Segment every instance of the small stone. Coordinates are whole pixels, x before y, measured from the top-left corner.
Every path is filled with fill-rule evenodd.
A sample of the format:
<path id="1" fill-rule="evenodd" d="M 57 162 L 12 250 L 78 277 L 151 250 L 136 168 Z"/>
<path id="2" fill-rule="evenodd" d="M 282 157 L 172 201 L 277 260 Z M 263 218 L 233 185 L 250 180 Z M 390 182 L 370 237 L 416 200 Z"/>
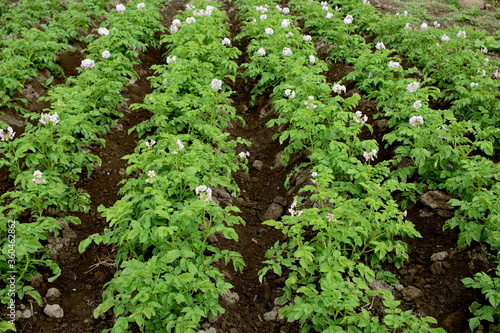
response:
<path id="1" fill-rule="evenodd" d="M 278 315 L 278 308 L 276 307 L 274 307 L 270 312 L 264 313 L 263 317 L 265 321 L 275 321 L 277 319 Z"/>
<path id="2" fill-rule="evenodd" d="M 276 196 L 273 201 L 273 202 L 285 207 L 286 205 L 287 207 L 287 203 L 285 199 L 281 196 Z"/>
<path id="3" fill-rule="evenodd" d="M 404 288 L 402 291 L 403 298 L 408 301 L 410 301 L 418 298 L 422 296 L 423 292 L 419 289 L 413 286 L 411 286 Z"/>
<path id="4" fill-rule="evenodd" d="M 273 220 L 279 219 L 282 215 L 284 211 L 284 207 L 276 203 L 272 203 L 268 208 L 264 214 L 262 216 L 262 221 Z"/>
<path id="5" fill-rule="evenodd" d="M 31 279 L 31 286 L 35 288 L 38 288 L 40 286 L 43 281 L 43 276 L 40 274 L 36 275 L 34 275 Z"/>
<path id="6" fill-rule="evenodd" d="M 384 281 L 376 279 L 369 283 L 368 282 L 368 286 L 373 290 L 376 290 L 383 289 L 391 291 L 395 289 L 394 288 Z"/>
<path id="7" fill-rule="evenodd" d="M 441 191 L 435 190 L 437 191 L 429 191 L 424 194 L 420 197 L 420 199 L 424 204 L 433 209 L 440 209 L 449 210 L 454 209 L 452 208 L 454 207 L 447 203 L 454 198 L 450 196 Z"/>
<path id="8" fill-rule="evenodd" d="M 61 295 L 60 291 L 56 288 L 51 288 L 47 290 L 46 298 L 57 298 L 61 297 Z"/>
<path id="9" fill-rule="evenodd" d="M 449 218 L 453 216 L 454 214 L 449 210 L 441 209 L 437 211 L 437 214 L 442 217 Z"/>
<path id="10" fill-rule="evenodd" d="M 233 305 L 240 300 L 240 299 L 239 295 L 235 292 L 230 292 L 226 294 L 220 294 L 222 299 L 228 304 L 231 305 Z"/>
<path id="11" fill-rule="evenodd" d="M 252 165 L 252 167 L 259 171 L 263 170 L 264 164 L 263 162 L 259 160 L 255 160 Z"/>
<path id="12" fill-rule="evenodd" d="M 400 292 L 404 289 L 404 286 L 400 284 L 398 285 L 397 286 L 396 284 L 395 289 Z"/>
<path id="13" fill-rule="evenodd" d="M 44 309 L 44 313 L 51 318 L 63 318 L 64 316 L 64 312 L 62 308 L 61 308 L 59 304 L 54 304 L 52 305 L 46 305 Z"/>
<path id="14" fill-rule="evenodd" d="M 30 309 L 25 309 L 22 313 L 21 317 L 25 319 L 28 319 L 32 317 L 32 314 Z"/>
<path id="15" fill-rule="evenodd" d="M 447 251 L 440 251 L 442 252 L 437 252 L 433 254 L 432 255 L 430 259 L 432 262 L 441 261 L 445 260 L 448 256 L 449 255 Z"/>

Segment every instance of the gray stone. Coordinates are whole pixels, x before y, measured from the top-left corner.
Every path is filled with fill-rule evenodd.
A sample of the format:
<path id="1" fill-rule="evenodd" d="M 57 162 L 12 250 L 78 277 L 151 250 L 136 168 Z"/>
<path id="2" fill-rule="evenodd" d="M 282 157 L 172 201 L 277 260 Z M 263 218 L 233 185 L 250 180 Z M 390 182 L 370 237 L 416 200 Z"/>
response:
<path id="1" fill-rule="evenodd" d="M 25 309 L 22 313 L 21 318 L 28 319 L 32 317 L 32 314 L 30 309 Z"/>
<path id="2" fill-rule="evenodd" d="M 220 294 L 221 297 L 227 304 L 232 305 L 233 305 L 239 301 L 240 299 L 239 295 L 235 292 L 230 292 L 226 294 Z"/>
<path id="3" fill-rule="evenodd" d="M 284 207 L 287 206 L 287 203 L 285 199 L 281 196 L 276 196 L 273 201 L 273 202 L 278 204 Z"/>
<path id="4" fill-rule="evenodd" d="M 369 283 L 368 282 L 368 286 L 373 290 L 377 290 L 382 289 L 391 291 L 394 290 L 394 287 L 393 287 L 384 281 L 376 279 Z"/>
<path id="5" fill-rule="evenodd" d="M 262 221 L 273 220 L 275 220 L 281 217 L 284 211 L 284 207 L 276 203 L 272 203 L 265 212 L 262 217 Z"/>
<path id="6" fill-rule="evenodd" d="M 259 171 L 263 170 L 264 164 L 263 162 L 259 160 L 255 160 L 252 165 L 252 167 Z"/>
<path id="7" fill-rule="evenodd" d="M 421 196 L 420 199 L 424 204 L 434 209 L 439 209 L 450 210 L 454 207 L 447 203 L 449 202 L 448 201 L 454 198 L 440 191 L 429 191 Z"/>
<path id="8" fill-rule="evenodd" d="M 56 288 L 51 288 L 47 290 L 46 298 L 57 298 L 61 297 L 61 295 L 60 291 Z"/>
<path id="9" fill-rule="evenodd" d="M 278 308 L 276 307 L 274 307 L 270 312 L 264 313 L 263 317 L 265 321 L 276 321 L 276 320 L 278 316 Z"/>
<path id="10" fill-rule="evenodd" d="M 433 254 L 432 254 L 431 258 L 430 258 L 432 262 L 441 261 L 445 260 L 448 256 L 449 255 L 447 251 L 440 251 L 442 252 L 437 252 Z"/>
<path id="11" fill-rule="evenodd" d="M 59 304 L 54 304 L 52 305 L 46 305 L 44 309 L 44 313 L 51 318 L 63 318 L 64 316 L 64 312 L 62 308 L 61 308 Z"/>
<path id="12" fill-rule="evenodd" d="M 40 286 L 43 281 L 43 276 L 40 274 L 36 275 L 34 275 L 31 279 L 31 286 L 35 288 L 38 288 Z"/>
<path id="13" fill-rule="evenodd" d="M 404 288 L 402 291 L 403 298 L 408 301 L 410 301 L 418 298 L 422 296 L 423 294 L 423 292 L 419 289 L 415 287 L 411 286 Z"/>

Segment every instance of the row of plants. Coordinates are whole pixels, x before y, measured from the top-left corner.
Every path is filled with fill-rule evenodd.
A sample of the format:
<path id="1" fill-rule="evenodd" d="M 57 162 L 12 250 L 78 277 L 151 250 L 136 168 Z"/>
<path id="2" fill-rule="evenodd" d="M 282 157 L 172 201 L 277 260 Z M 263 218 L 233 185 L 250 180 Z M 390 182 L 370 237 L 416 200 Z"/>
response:
<path id="1" fill-rule="evenodd" d="M 1 196 L 0 215 L 4 221 L 15 220 L 17 269 L 16 292 L 20 300 L 29 295 L 41 305 L 42 300 L 39 294 L 30 284 L 30 279 L 40 268 L 49 267 L 54 275 L 48 281 L 54 281 L 60 274 L 60 267 L 50 259 L 51 254 L 44 247 L 42 243 L 50 235 L 58 235 L 62 222 L 77 224 L 81 222 L 77 217 L 63 214 L 74 212 L 87 212 L 90 208 L 90 198 L 88 194 L 79 190 L 76 186 L 82 175 L 90 176 L 95 166 L 100 165 L 100 159 L 89 151 L 92 144 L 106 144 L 99 136 L 109 131 L 110 127 L 122 114 L 117 111 L 117 105 L 125 100 L 120 94 L 123 88 L 135 74 L 133 66 L 139 62 L 137 47 L 144 47 L 154 42 L 154 34 L 163 29 L 159 9 L 164 1 L 157 1 L 146 6 L 139 2 L 129 2 L 126 10 L 118 6 L 109 12 L 106 20 L 96 33 L 91 35 L 87 50 L 88 58 L 82 61 L 79 76 L 68 78 L 66 83 L 52 88 L 44 99 L 52 103 L 50 107 L 40 114 L 34 113 L 25 115 L 27 123 L 23 133 L 17 136 L 11 127 L 0 129 L 0 147 L 2 151 L 0 166 L 8 168 L 15 187 Z M 8 271 L 8 246 L 7 237 L 2 237 L 2 252 L 0 256 L 2 271 Z M 2 305 L 10 301 L 6 288 L 0 291 Z M 4 236 L 7 232 L 7 224 L 1 224 L 1 231 Z"/>
<path id="2" fill-rule="evenodd" d="M 249 144 L 241 139 L 229 140 L 229 134 L 224 132 L 230 121 L 243 121 L 236 114 L 229 97 L 232 92 L 225 82 L 234 80 L 238 67 L 234 61 L 240 53 L 230 42 L 226 15 L 214 1 L 197 0 L 188 4 L 184 10 L 173 19 L 169 34 L 161 36 L 161 42 L 166 45 L 165 64 L 153 66 L 156 75 L 149 79 L 154 92 L 146 96 L 143 103 L 134 105 L 133 109 L 146 109 L 152 113 L 152 117 L 133 128 L 141 138 L 134 152 L 125 157 L 128 161 L 127 173 L 130 177 L 122 182 L 123 186 L 118 193 L 124 196 L 111 207 L 100 207 L 100 211 L 110 224 L 103 234 L 94 234 L 80 244 L 80 251 L 84 251 L 92 242 L 99 244 L 112 244 L 117 247 L 116 264 L 118 270 L 112 280 L 106 284 L 102 303 L 94 310 L 95 317 L 111 309 L 116 319 L 110 332 L 128 332 L 135 329 L 144 332 L 197 332 L 201 320 L 224 312 L 219 303 L 219 295 L 230 292 L 231 286 L 220 269 L 231 262 L 235 270 L 243 270 L 244 263 L 240 253 L 215 247 L 211 239 L 215 237 L 238 240 L 238 235 L 231 226 L 245 222 L 235 214 L 237 207 L 223 207 L 218 204 L 217 194 L 224 189 L 238 196 L 239 190 L 232 177 L 232 173 L 242 168 L 246 170 L 247 152 L 236 153 L 237 144 Z"/>
<path id="3" fill-rule="evenodd" d="M 375 140 L 360 140 L 359 134 L 365 125 L 371 130 L 363 114 L 354 111 L 360 99 L 358 94 L 343 98 L 346 87 L 339 84 L 330 85 L 320 73 L 325 71 L 327 65 L 318 59 L 311 36 L 301 34 L 295 17 L 290 15 L 290 9 L 269 1 L 256 0 L 252 1 L 236 1 L 244 24 L 240 37 L 249 39 L 247 51 L 251 60 L 244 75 L 257 81 L 253 93 L 260 94 L 272 86 L 271 101 L 279 118 L 269 121 L 268 126 L 287 123 L 286 129 L 276 135 L 280 142 L 287 143 L 282 160 L 286 164 L 292 155 L 302 150 L 308 151 L 308 161 L 298 166 L 296 171 L 310 172 L 310 180 L 289 210 L 290 215 L 282 217 L 280 221 L 263 222 L 279 229 L 289 238 L 284 242 L 277 242 L 267 253 L 266 267 L 259 272 L 262 279 L 270 270 L 279 276 L 287 273 L 280 315 L 291 321 L 299 320 L 302 332 L 314 331 L 323 332 L 345 331 L 354 332 L 387 332 L 401 330 L 407 332 L 442 332 L 442 329 L 432 329 L 428 323 L 437 323 L 432 317 L 418 318 L 409 311 L 402 311 L 388 290 L 373 290 L 368 286 L 376 278 L 384 278 L 394 282 L 395 278 L 381 267 L 383 262 L 391 263 L 400 268 L 408 257 L 407 245 L 398 238 L 420 236 L 393 198 L 393 193 L 414 185 L 400 182 L 390 175 L 389 161 L 373 164 L 379 148 Z M 352 16 L 339 14 L 325 3 L 302 1 L 289 1 L 290 6 L 300 8 L 300 14 L 315 7 L 326 7 L 329 21 L 329 32 L 341 36 L 352 31 Z M 378 295 L 383 298 L 384 312 L 375 314 L 370 305 Z"/>
<path id="4" fill-rule="evenodd" d="M 459 246 L 468 245 L 474 241 L 486 243 L 495 258 L 498 251 L 498 216 L 494 208 L 500 205 L 498 193 L 499 166 L 486 156 L 495 155 L 498 143 L 499 131 L 496 110 L 498 106 L 498 80 L 494 80 L 494 70 L 499 64 L 494 61 L 487 61 L 480 50 L 463 40 L 475 34 L 473 30 L 460 30 L 456 27 L 440 30 L 422 25 L 417 29 L 402 23 L 408 20 L 404 15 L 390 19 L 386 14 L 383 25 L 369 5 L 360 17 L 348 9 L 359 12 L 360 8 L 358 3 L 343 1 L 343 16 L 348 13 L 360 22 L 357 28 L 370 27 L 379 34 L 370 46 L 360 39 L 362 54 L 348 59 L 355 66 L 353 71 L 341 81 L 355 80 L 359 88 L 367 92 L 369 97 L 376 99 L 384 117 L 388 118 L 389 126 L 394 130 L 384 137 L 388 144 L 396 146 L 394 163 L 399 163 L 405 157 L 413 163 L 405 167 L 394 166 L 392 173 L 404 181 L 412 181 L 415 176 L 430 189 L 442 189 L 458 198 L 449 202 L 458 208 L 453 218 L 446 222 L 446 228 L 460 227 Z M 483 306 L 476 302 L 470 307 L 475 316 L 470 322 L 471 329 L 475 329 L 482 320 L 496 322 L 499 316 L 498 301 L 499 290 L 495 285 L 496 277 L 491 277 L 485 273 L 478 273 L 474 279 L 468 278 L 462 280 L 467 287 L 481 288 L 490 304 Z M 415 40 L 423 39 L 436 41 L 439 36 L 455 36 L 454 41 L 441 37 L 441 41 L 446 47 L 434 46 L 423 50 L 415 46 Z M 404 69 L 401 65 L 402 60 L 396 54 L 403 52 L 424 68 Z M 450 110 L 442 110 L 430 106 L 441 98 L 451 103 Z M 405 194 L 411 198 L 422 193 L 422 185 Z M 446 61 L 433 61 L 442 58 L 443 49 L 450 53 Z M 334 48 L 330 57 L 335 58 L 338 49 Z M 392 46 L 394 41 L 396 48 L 387 48 L 386 44 Z M 461 102 L 469 98 L 467 106 Z M 328 21 L 324 19 L 323 26 L 328 26 Z M 373 15 L 367 15 L 367 11 L 373 11 Z M 317 20 L 317 26 L 321 26 L 321 20 Z M 484 38 L 484 34 L 473 38 Z M 400 40 L 403 47 L 394 40 Z M 476 59 L 472 63 L 466 59 Z M 459 93 L 452 93 L 455 88 Z"/>
<path id="5" fill-rule="evenodd" d="M 83 40 L 81 29 L 87 30 L 92 20 L 96 20 L 101 15 L 105 13 L 104 8 L 105 1 L 99 0 L 72 1 L 64 5 L 58 1 L 46 0 L 44 1 L 23 1 L 16 5 L 10 5 L 0 19 L 2 23 L 0 46 L 0 107 L 9 107 L 24 113 L 22 105 L 28 102 L 24 99 L 14 97 L 15 93 L 23 90 L 26 80 L 30 77 L 37 77 L 38 71 L 44 69 L 48 69 L 52 76 L 46 79 L 42 84 L 48 86 L 52 81 L 54 76 L 62 77 L 64 73 L 58 63 L 58 53 L 72 51 L 71 41 Z M 45 23 L 39 21 L 43 19 Z"/>

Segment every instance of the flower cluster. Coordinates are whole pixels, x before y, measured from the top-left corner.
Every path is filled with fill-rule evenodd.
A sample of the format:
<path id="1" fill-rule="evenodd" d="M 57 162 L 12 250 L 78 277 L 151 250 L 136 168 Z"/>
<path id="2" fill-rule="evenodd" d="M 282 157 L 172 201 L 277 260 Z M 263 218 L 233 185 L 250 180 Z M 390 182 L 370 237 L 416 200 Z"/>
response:
<path id="1" fill-rule="evenodd" d="M 361 111 L 356 111 L 354 117 L 353 115 L 353 119 L 355 122 L 363 124 L 367 122 L 368 118 L 365 114 L 364 116 Z"/>
<path id="2" fill-rule="evenodd" d="M 442 42 L 447 41 L 448 41 L 451 39 L 445 34 L 441 37 L 441 41 L 444 41 Z"/>
<path id="3" fill-rule="evenodd" d="M 241 152 L 237 155 L 241 158 L 247 158 L 251 155 L 250 154 L 247 150 L 246 152 Z"/>
<path id="4" fill-rule="evenodd" d="M 123 13 L 126 9 L 126 8 L 123 4 L 120 4 L 116 5 L 116 10 L 121 13 Z"/>
<path id="5" fill-rule="evenodd" d="M 231 45 L 231 40 L 228 38 L 224 38 L 221 43 L 223 44 L 221 45 Z"/>
<path id="6" fill-rule="evenodd" d="M 81 68 L 87 69 L 91 69 L 95 67 L 95 62 L 93 60 L 89 59 L 84 59 L 81 63 Z"/>
<path id="7" fill-rule="evenodd" d="M 266 52 L 264 48 L 259 48 L 256 52 L 257 54 L 261 56 L 265 56 L 266 54 Z"/>
<path id="8" fill-rule="evenodd" d="M 175 63 L 177 62 L 177 57 L 175 56 L 168 56 L 166 60 L 167 65 L 168 64 Z"/>
<path id="9" fill-rule="evenodd" d="M 156 143 L 156 141 L 154 140 L 149 140 L 151 141 L 146 141 L 145 144 L 147 148 L 152 148 Z"/>
<path id="10" fill-rule="evenodd" d="M 332 91 L 338 94 L 340 94 L 342 92 L 346 93 L 346 87 L 344 86 L 345 85 L 335 84 L 332 89 Z"/>
<path id="11" fill-rule="evenodd" d="M 265 28 L 265 32 L 267 35 L 271 35 L 274 34 L 274 30 L 271 28 Z"/>
<path id="12" fill-rule="evenodd" d="M 400 65 L 400 63 L 395 61 L 391 61 L 388 63 L 388 67 L 395 69 L 397 69 Z"/>
<path id="13" fill-rule="evenodd" d="M 36 170 L 33 174 L 34 178 L 31 179 L 34 183 L 39 184 L 45 183 L 47 181 L 41 177 L 43 177 L 42 171 Z"/>
<path id="14" fill-rule="evenodd" d="M 290 48 L 286 47 L 284 47 L 282 51 L 282 53 L 284 56 L 288 56 L 292 55 L 292 52 Z"/>
<path id="15" fill-rule="evenodd" d="M 295 96 L 295 91 L 290 89 L 286 89 L 284 93 L 285 93 L 285 94 L 288 98 L 293 99 Z"/>
<path id="16" fill-rule="evenodd" d="M 353 16 L 351 15 L 347 15 L 344 19 L 344 23 L 347 24 L 351 24 L 353 21 Z"/>
<path id="17" fill-rule="evenodd" d="M 198 196 L 203 199 L 205 197 L 204 201 L 208 202 L 208 201 L 212 200 L 212 189 L 204 185 L 200 185 L 196 187 L 195 190 L 196 195 L 200 195 Z"/>
<path id="18" fill-rule="evenodd" d="M 145 8 L 145 3 L 140 3 L 138 4 L 137 4 L 136 8 L 142 11 L 143 8 Z"/>
<path id="19" fill-rule="evenodd" d="M 375 149 L 373 149 L 369 152 L 364 151 L 363 153 L 363 157 L 364 157 L 366 161 L 373 161 L 375 158 L 377 154 L 377 150 Z"/>
<path id="20" fill-rule="evenodd" d="M 415 92 L 419 89 L 420 86 L 418 82 L 414 81 L 408 85 L 406 89 L 410 92 L 414 93 Z"/>
<path id="21" fill-rule="evenodd" d="M 309 35 L 304 35 L 303 37 L 303 41 L 308 42 L 312 40 L 312 37 Z"/>
<path id="22" fill-rule="evenodd" d="M 316 61 L 316 59 L 314 55 L 310 55 L 308 58 L 311 63 L 314 64 Z"/>
<path id="23" fill-rule="evenodd" d="M 420 29 L 424 31 L 428 29 L 428 27 L 427 23 L 423 23 L 420 25 Z"/>
<path id="24" fill-rule="evenodd" d="M 295 210 L 297 206 L 297 201 L 294 201 L 291 205 L 288 211 L 289 211 L 290 215 L 293 216 L 299 216 L 304 212 L 302 211 L 298 211 L 298 212 Z"/>
<path id="25" fill-rule="evenodd" d="M 186 18 L 186 23 L 188 24 L 192 24 L 196 22 L 196 19 L 193 17 L 190 17 Z"/>
<path id="26" fill-rule="evenodd" d="M 328 212 L 327 217 L 329 220 L 334 220 L 335 219 L 334 214 L 330 213 L 329 214 Z"/>
<path id="27" fill-rule="evenodd" d="M 473 87 L 478 86 L 478 83 L 474 82 L 471 82 L 470 85 L 470 87 Z"/>
<path id="28" fill-rule="evenodd" d="M 376 49 L 379 50 L 386 49 L 386 47 L 383 42 L 378 42 L 375 46 Z"/>
<path id="29" fill-rule="evenodd" d="M 413 103 L 413 108 L 417 109 L 422 107 L 422 104 L 420 100 L 418 100 Z"/>
<path id="30" fill-rule="evenodd" d="M 180 140 L 179 138 L 176 142 L 178 146 L 178 150 L 182 150 L 185 147 Z M 171 153 L 173 154 L 177 154 L 178 152 L 179 151 L 175 150 Z"/>
<path id="31" fill-rule="evenodd" d="M 276 9 L 286 15 L 290 13 L 290 9 L 287 7 L 282 7 L 284 8 L 280 7 L 282 6 L 276 5 Z"/>
<path id="32" fill-rule="evenodd" d="M 311 175 L 312 179 L 313 178 L 311 182 L 314 184 L 316 184 L 316 180 L 315 178 L 317 177 L 318 173 L 316 172 L 312 172 Z"/>
<path id="33" fill-rule="evenodd" d="M 145 181 L 148 183 L 153 183 L 155 179 L 156 175 L 155 171 L 154 170 L 150 170 L 149 172 L 148 170 L 148 177 Z"/>
<path id="34" fill-rule="evenodd" d="M 334 14 L 330 12 L 327 12 L 326 16 L 325 17 L 326 19 L 330 19 L 333 18 Z"/>
<path id="35" fill-rule="evenodd" d="M 466 32 L 464 31 L 460 31 L 457 33 L 457 37 L 462 38 L 466 38 Z"/>
<path id="36" fill-rule="evenodd" d="M 107 50 L 106 50 L 102 52 L 102 58 L 109 58 L 111 55 L 111 53 Z"/>
<path id="37" fill-rule="evenodd" d="M 313 103 L 314 97 L 312 96 L 308 96 L 308 100 L 304 102 L 304 106 L 305 105 L 307 109 L 314 109 L 318 106 Z"/>
<path id="38" fill-rule="evenodd" d="M 255 7 L 256 11 L 263 13 L 266 13 L 268 11 L 267 7 L 263 6 L 257 6 L 259 7 Z"/>
<path id="39" fill-rule="evenodd" d="M 193 15 L 196 16 L 211 16 L 212 13 L 216 8 L 212 6 L 206 6 L 205 10 L 202 9 L 197 11 L 193 11 Z"/>
<path id="40" fill-rule="evenodd" d="M 45 125 L 48 123 L 52 123 L 50 124 L 55 125 L 59 122 L 58 115 L 57 113 L 56 113 L 52 115 L 47 113 L 42 113 L 40 117 L 40 122 Z"/>
<path id="41" fill-rule="evenodd" d="M 195 5 L 191 4 L 187 4 L 186 6 L 186 10 L 191 11 L 189 10 L 194 10 L 196 8 Z"/>
<path id="42" fill-rule="evenodd" d="M 267 14 L 263 14 L 258 18 L 261 20 L 266 20 L 267 18 Z"/>
<path id="43" fill-rule="evenodd" d="M 3 129 L 0 129 L 0 140 L 4 142 L 6 142 L 10 141 L 14 138 L 15 134 L 15 133 L 12 128 L 12 127 L 9 126 L 5 132 Z"/>
<path id="44" fill-rule="evenodd" d="M 109 35 L 109 31 L 108 29 L 104 27 L 100 27 L 98 30 L 98 34 L 103 36 L 107 36 Z"/>
<path id="45" fill-rule="evenodd" d="M 409 124 L 414 127 L 416 127 L 424 124 L 424 120 L 422 116 L 412 116 L 409 120 Z"/>
<path id="46" fill-rule="evenodd" d="M 290 22 L 288 19 L 283 19 L 281 25 L 282 28 L 286 28 L 286 27 L 290 26 L 291 23 Z"/>
<path id="47" fill-rule="evenodd" d="M 218 90 L 221 89 L 222 85 L 222 81 L 218 79 L 214 79 L 211 81 L 211 85 L 212 89 Z"/>

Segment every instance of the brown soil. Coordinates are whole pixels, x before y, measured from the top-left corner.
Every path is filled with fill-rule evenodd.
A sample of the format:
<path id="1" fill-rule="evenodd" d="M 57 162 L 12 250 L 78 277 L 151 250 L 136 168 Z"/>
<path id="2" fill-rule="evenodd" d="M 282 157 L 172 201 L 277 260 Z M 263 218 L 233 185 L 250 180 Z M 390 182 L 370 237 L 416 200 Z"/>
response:
<path id="1" fill-rule="evenodd" d="M 247 268 L 240 274 L 228 268 L 222 268 L 240 299 L 235 305 L 226 305 L 227 313 L 201 324 L 205 327 L 213 326 L 221 333 L 250 332 L 284 332 L 291 333 L 299 331 L 299 325 L 282 321 L 264 321 L 264 314 L 273 308 L 275 298 L 280 296 L 284 278 L 268 275 L 262 284 L 256 274 L 263 266 L 264 252 L 284 236 L 280 232 L 262 224 L 266 212 L 272 204 L 285 214 L 300 184 L 291 183 L 292 189 L 284 189 L 284 181 L 295 165 L 304 160 L 305 156 L 296 156 L 295 161 L 284 167 L 279 163 L 279 153 L 285 148 L 271 138 L 278 128 L 266 128 L 266 122 L 275 117 L 267 94 L 257 98 L 255 106 L 249 107 L 251 84 L 239 78 L 232 86 L 234 106 L 246 122 L 246 126 L 234 125 L 229 130 L 233 137 L 242 137 L 252 142 L 251 147 L 243 149 L 250 151 L 249 173 L 240 172 L 233 174 L 241 189 L 241 196 L 230 201 L 239 208 L 246 225 L 235 227 L 240 237 L 239 242 L 219 240 L 218 246 L 237 251 L 243 255 Z M 91 195 L 92 203 L 89 214 L 77 214 L 83 224 L 70 227 L 74 232 L 67 246 L 60 249 L 54 259 L 62 268 L 62 275 L 53 283 L 46 282 L 50 272 L 44 272 L 44 281 L 37 289 L 43 297 L 49 288 L 56 287 L 61 293 L 60 299 L 43 301 L 60 304 L 65 312 L 64 318 L 55 320 L 48 317 L 36 303 L 26 299 L 17 302 L 17 307 L 34 308 L 33 318 L 17 320 L 18 332 L 99 332 L 113 325 L 113 315 L 109 313 L 95 319 L 92 312 L 100 302 L 103 286 L 114 274 L 114 248 L 91 245 L 83 255 L 77 251 L 78 243 L 92 234 L 102 232 L 107 223 L 97 212 L 97 206 L 111 207 L 118 198 L 119 181 L 125 178 L 126 161 L 121 158 L 132 152 L 138 139 L 135 133 L 127 134 L 129 128 L 147 119 L 150 115 L 144 110 L 130 111 L 129 104 L 139 102 L 151 91 L 146 77 L 152 76 L 151 66 L 162 62 L 163 50 L 149 49 L 141 56 L 142 64 L 135 69 L 140 76 L 138 80 L 123 90 L 123 96 L 129 100 L 120 106 L 124 115 L 105 137 L 106 148 L 92 147 L 92 152 L 101 158 L 103 165 L 95 170 L 91 177 L 81 181 L 76 185 Z M 457 231 L 441 230 L 446 218 L 418 203 L 408 208 L 408 219 L 414 223 L 422 238 L 405 240 L 409 245 L 410 261 L 400 270 L 391 269 L 402 285 L 418 287 L 423 293 L 419 298 L 408 301 L 396 292 L 404 309 L 413 309 L 417 315 L 433 316 L 439 321 L 439 325 L 451 333 L 468 332 L 469 304 L 481 298 L 480 293 L 465 288 L 459 280 L 489 267 L 482 246 L 461 248 L 457 246 Z M 373 121 L 372 117 L 377 111 L 373 102 L 363 99 L 359 109 L 369 115 L 375 132 L 371 136 L 380 141 L 387 128 Z M 75 69 L 83 58 L 82 54 L 76 51 L 61 56 L 60 64 L 67 75 L 77 75 Z M 22 133 L 22 118 L 7 110 L 0 118 L 11 124 L 18 133 Z M 336 81 L 351 70 L 346 64 L 337 64 L 327 74 L 329 81 Z M 5 167 L 0 172 L 0 193 L 10 190 L 14 187 Z M 30 85 L 39 97 L 45 95 L 47 90 L 40 84 L 43 77 L 30 79 Z M 29 112 L 40 112 L 48 105 L 30 97 L 28 108 Z M 178 3 L 165 10 L 165 25 L 170 22 L 173 15 L 184 4 Z M 447 259 L 436 264 L 430 260 L 431 254 L 446 250 L 449 254 Z M 232 13 L 231 20 L 234 35 L 240 25 Z M 352 83 L 351 92 L 358 92 Z M 244 52 L 244 40 L 240 46 Z M 243 55 L 240 62 L 246 61 Z"/>

